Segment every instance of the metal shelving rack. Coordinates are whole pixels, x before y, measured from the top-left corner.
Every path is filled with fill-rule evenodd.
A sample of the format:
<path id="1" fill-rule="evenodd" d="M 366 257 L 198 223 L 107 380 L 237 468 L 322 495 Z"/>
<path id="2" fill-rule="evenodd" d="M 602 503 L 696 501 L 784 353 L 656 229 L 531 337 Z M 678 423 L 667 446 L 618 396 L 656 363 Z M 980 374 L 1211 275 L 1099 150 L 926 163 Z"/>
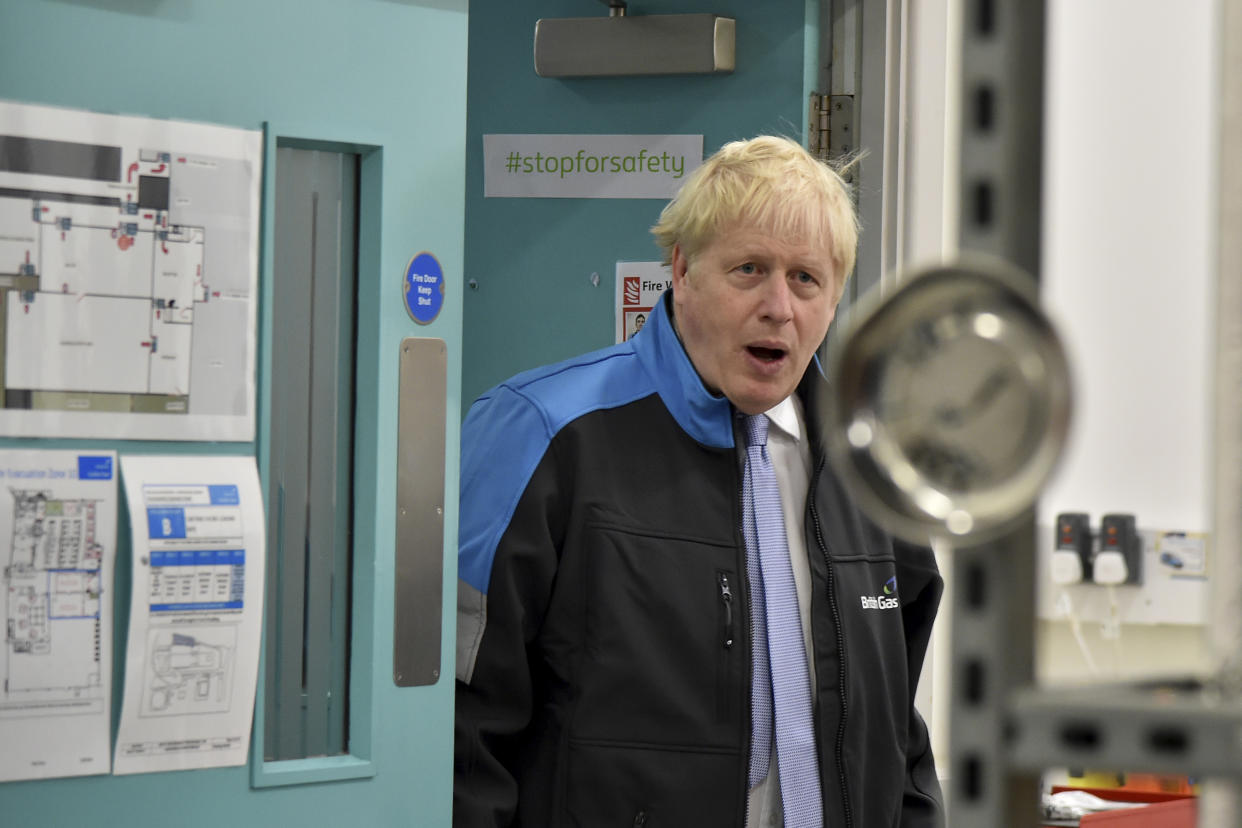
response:
<path id="1" fill-rule="evenodd" d="M 1215 480 L 1213 635 L 1219 663 L 1212 679 L 1057 690 L 1036 688 L 1033 681 L 1035 555 L 1033 514 L 1012 536 L 991 544 L 954 550 L 952 598 L 950 798 L 952 828 L 1035 828 L 1039 773 L 1049 767 L 1110 767 L 1135 771 L 1176 771 L 1208 780 L 1200 804 L 1200 827 L 1242 825 L 1239 785 L 1242 780 L 1242 0 L 1220 0 L 1220 68 L 1219 231 L 1215 384 Z M 1045 1 L 1041 0 L 965 0 L 962 32 L 961 249 L 998 254 L 1038 277 L 1039 261 Z"/>

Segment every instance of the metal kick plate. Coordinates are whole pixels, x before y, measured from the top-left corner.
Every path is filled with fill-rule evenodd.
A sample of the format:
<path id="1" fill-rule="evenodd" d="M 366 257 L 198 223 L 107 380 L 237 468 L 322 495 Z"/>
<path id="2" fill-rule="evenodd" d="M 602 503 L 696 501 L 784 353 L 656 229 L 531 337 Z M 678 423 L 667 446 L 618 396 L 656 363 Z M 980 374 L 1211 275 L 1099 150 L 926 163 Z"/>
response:
<path id="1" fill-rule="evenodd" d="M 410 337 L 402 340 L 400 354 L 396 514 L 393 677 L 397 687 L 434 685 L 440 677 L 444 540 L 446 393 L 446 343 L 443 339 Z"/>

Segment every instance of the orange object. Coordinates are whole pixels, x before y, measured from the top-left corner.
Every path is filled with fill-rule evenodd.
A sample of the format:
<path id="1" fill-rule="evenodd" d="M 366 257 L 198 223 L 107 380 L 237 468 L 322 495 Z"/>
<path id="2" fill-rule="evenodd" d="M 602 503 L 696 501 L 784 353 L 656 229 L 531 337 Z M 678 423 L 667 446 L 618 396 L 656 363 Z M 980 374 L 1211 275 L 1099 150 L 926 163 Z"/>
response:
<path id="1" fill-rule="evenodd" d="M 1183 775 L 1136 773 L 1127 773 L 1121 790 L 1136 790 L 1176 794 L 1193 794 L 1193 789 L 1187 777 Z"/>

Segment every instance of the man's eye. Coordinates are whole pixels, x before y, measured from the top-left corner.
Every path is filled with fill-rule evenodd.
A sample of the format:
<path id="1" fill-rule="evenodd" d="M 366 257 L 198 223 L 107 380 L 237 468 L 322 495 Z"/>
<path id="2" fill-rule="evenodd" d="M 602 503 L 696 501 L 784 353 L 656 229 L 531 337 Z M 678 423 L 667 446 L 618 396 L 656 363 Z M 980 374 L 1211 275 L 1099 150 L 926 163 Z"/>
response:
<path id="1" fill-rule="evenodd" d="M 816 280 L 812 275 L 804 271 L 802 271 L 797 273 L 795 277 L 798 282 L 806 284 L 813 284 Z"/>
<path id="2" fill-rule="evenodd" d="M 755 264 L 751 263 L 744 263 L 738 267 L 739 272 L 750 275 L 757 272 L 757 268 Z"/>

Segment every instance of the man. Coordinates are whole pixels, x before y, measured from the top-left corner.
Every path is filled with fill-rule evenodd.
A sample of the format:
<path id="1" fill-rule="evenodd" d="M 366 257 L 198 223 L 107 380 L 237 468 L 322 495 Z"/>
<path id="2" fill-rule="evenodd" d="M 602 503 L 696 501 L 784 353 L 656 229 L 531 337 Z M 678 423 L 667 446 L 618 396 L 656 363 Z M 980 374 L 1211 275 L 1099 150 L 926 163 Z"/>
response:
<path id="1" fill-rule="evenodd" d="M 672 268 L 672 284 L 637 335 L 621 345 L 518 375 L 481 396 L 463 426 L 454 819 L 455 826 L 677 826 L 880 828 L 942 825 L 940 795 L 925 725 L 913 707 L 914 692 L 942 587 L 931 553 L 891 539 L 861 516 L 825 463 L 816 412 L 825 387 L 814 353 L 824 338 L 853 265 L 857 234 L 855 213 L 841 178 L 790 140 L 764 137 L 725 145 L 692 175 L 652 229 Z"/>

